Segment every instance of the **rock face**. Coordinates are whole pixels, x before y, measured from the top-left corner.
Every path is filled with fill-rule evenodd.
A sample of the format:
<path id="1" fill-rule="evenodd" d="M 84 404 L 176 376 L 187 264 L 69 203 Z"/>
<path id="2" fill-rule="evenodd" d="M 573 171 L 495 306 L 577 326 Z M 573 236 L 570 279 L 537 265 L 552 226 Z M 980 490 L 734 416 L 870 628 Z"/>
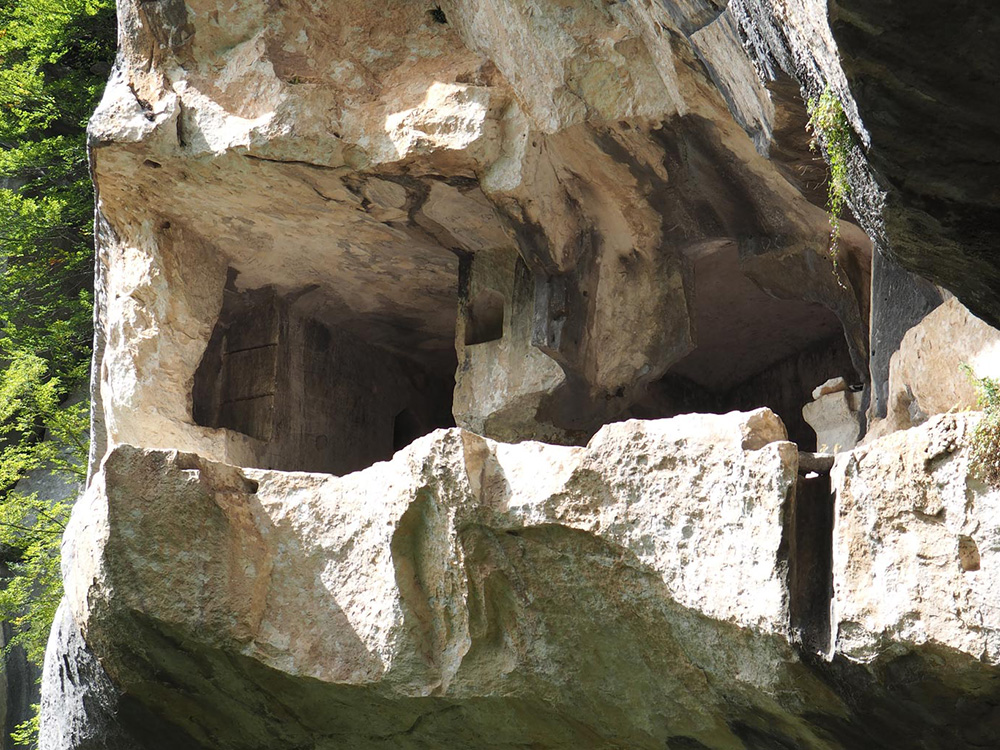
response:
<path id="1" fill-rule="evenodd" d="M 954 410 L 976 409 L 978 397 L 972 376 L 1000 378 L 1000 333 L 973 315 L 956 299 L 952 298 L 940 306 L 907 332 L 890 363 L 888 416 L 884 423 L 875 428 L 880 434 L 922 423 L 930 416 Z M 971 374 L 963 369 L 963 364 L 972 370 Z"/>
<path id="2" fill-rule="evenodd" d="M 974 313 L 992 325 L 1000 325 L 1000 266 L 997 262 L 1000 220 L 994 147 L 1000 126 L 1000 103 L 993 94 L 1000 75 L 1000 64 L 993 52 L 1000 38 L 1000 22 L 991 10 L 972 2 L 944 5 L 923 0 L 880 4 L 878 11 L 858 0 L 837 0 L 830 23 L 861 116 L 872 137 L 871 161 L 889 192 L 884 222 L 895 256 L 910 269 L 949 289 Z"/>
<path id="3" fill-rule="evenodd" d="M 119 700 L 120 694 L 84 640 L 81 632 L 69 609 L 69 601 L 64 599 L 57 611 L 47 646 L 43 677 L 45 686 L 41 708 L 42 721 L 39 742 L 42 748 L 78 748 L 82 750 L 130 750 L 143 747 L 147 736 L 159 728 L 156 720 L 150 722 L 148 715 L 143 717 L 139 736 L 132 735 L 123 726 L 124 715 Z"/>
<path id="4" fill-rule="evenodd" d="M 986 487 L 970 470 L 967 441 L 978 415 L 938 415 L 920 427 L 895 433 L 839 458 L 833 474 L 837 503 L 833 561 L 834 596 L 832 609 L 837 635 L 837 649 L 848 664 L 863 665 L 901 688 L 898 694 L 929 702 L 915 712 L 923 722 L 934 714 L 950 723 L 951 740 L 946 740 L 939 727 L 926 742 L 972 748 L 993 746 L 1000 735 L 1000 718 L 995 709 L 997 665 L 1000 661 L 1000 624 L 996 578 L 990 574 L 995 559 L 1000 489 Z M 953 702 L 955 689 L 990 697 L 985 701 Z M 912 704 L 902 709 L 900 719 L 915 709 Z"/>
<path id="5" fill-rule="evenodd" d="M 995 605 L 1000 598 L 995 577 L 990 575 L 997 552 L 994 541 L 1000 531 L 1000 491 L 983 486 L 970 475 L 969 457 L 962 447 L 976 422 L 975 416 L 950 414 L 935 417 L 920 428 L 893 434 L 842 457 L 837 464 L 838 510 L 834 565 L 835 595 L 833 608 L 839 633 L 839 649 L 853 660 L 868 661 L 899 643 L 932 644 L 969 655 L 985 664 L 1000 664 L 1000 622 Z"/>
<path id="6" fill-rule="evenodd" d="M 1000 42 L 1000 25 L 992 11 L 972 3 L 949 5 L 922 0 L 912 3 L 895 0 L 875 8 L 857 0 L 733 0 L 728 9 L 737 19 L 761 77 L 780 85 L 790 77 L 815 99 L 828 89 L 842 102 L 856 139 L 847 156 L 850 210 L 875 243 L 871 350 L 874 417 L 885 417 L 889 360 L 903 333 L 943 301 L 928 279 L 954 293 L 973 313 L 992 325 L 1000 323 L 1000 302 L 996 253 L 998 219 L 997 182 L 993 149 L 998 121 L 995 91 L 1000 75 L 993 51 Z"/>
<path id="7" fill-rule="evenodd" d="M 944 291 L 898 266 L 927 272 L 981 312 L 991 304 L 978 283 L 964 287 L 900 234 L 914 192 L 891 184 L 886 207 L 882 171 L 897 180 L 915 141 L 883 149 L 885 123 L 866 131 L 872 99 L 856 93 L 859 68 L 842 69 L 823 3 L 812 1 L 468 0 L 306 3 L 123 0 L 120 4 L 121 54 L 89 132 L 97 195 L 98 278 L 92 475 L 63 543 L 66 596 L 50 641 L 43 694 L 42 750 L 490 747 L 736 749 L 981 748 L 998 744 L 1000 590 L 992 584 L 998 493 L 973 478 L 966 452 L 975 415 L 931 415 L 971 405 L 971 389 L 946 374 L 965 358 L 985 376 L 996 333 Z M 849 154 L 850 206 L 832 257 L 823 161 L 810 150 L 805 98 L 835 92 L 857 137 Z M 970 229 L 959 205 L 949 243 Z"/>
<path id="8" fill-rule="evenodd" d="M 281 386 L 281 378 L 304 379 L 283 351 L 301 351 L 295 333 L 305 327 L 324 349 L 352 349 L 350 374 L 379 391 L 374 400 L 387 411 L 368 426 L 362 463 L 391 456 L 394 415 L 426 407 L 412 418 L 422 433 L 441 424 L 432 414 L 451 411 L 449 379 L 455 378 L 459 424 L 499 437 L 582 444 L 603 424 L 642 400 L 650 388 L 698 395 L 660 416 L 712 408 L 750 378 L 820 342 L 834 352 L 818 377 L 866 377 L 870 242 L 845 221 L 838 266 L 828 257 L 829 219 L 794 167 L 810 160 L 801 99 L 772 100 L 747 58 L 731 14 L 707 3 L 670 11 L 654 4 L 452 2 L 435 9 L 401 1 L 373 9 L 363 2 L 322 9 L 250 3 L 230 11 L 200 1 L 122 5 L 122 55 L 90 130 L 104 236 L 100 259 L 108 309 L 101 387 L 108 441 L 181 448 L 241 465 L 343 471 L 320 457 L 355 418 L 345 415 L 303 428 L 326 447 L 291 445 L 281 435 L 300 432 L 301 408 L 280 394 L 288 389 L 316 402 L 322 385 Z M 690 384 L 686 392 L 660 383 L 666 374 Z M 395 368 L 415 375 L 409 385 L 390 374 Z M 780 409 L 796 416 L 801 402 Z"/>
<path id="9" fill-rule="evenodd" d="M 68 598 L 89 643 L 116 684 L 141 705 L 174 725 L 191 747 L 237 748 L 326 742 L 361 747 L 477 744 L 477 737 L 503 748 L 533 741 L 559 747 L 619 742 L 642 747 L 681 734 L 716 747 L 734 743 L 724 701 L 744 701 L 781 679 L 764 669 L 725 689 L 706 682 L 705 670 L 723 675 L 733 660 L 765 658 L 777 668 L 796 669 L 785 635 L 788 619 L 783 520 L 793 499 L 798 454 L 773 413 L 764 412 L 617 424 L 603 429 L 586 448 L 498 444 L 459 430 L 432 433 L 385 463 L 345 477 L 235 469 L 184 454 L 119 447 L 109 455 L 76 516 L 66 552 Z M 713 655 L 702 639 L 709 633 L 741 632 L 740 642 Z M 288 692 L 280 712 L 269 706 L 272 691 Z"/>
<path id="10" fill-rule="evenodd" d="M 119 447 L 109 454 L 74 518 L 65 555 L 68 604 L 92 650 L 123 697 L 108 747 L 128 732 L 145 748 L 384 747 L 470 746 L 621 747 L 857 747 L 858 737 L 885 747 L 946 747 L 958 736 L 972 746 L 998 729 L 994 716 L 997 613 L 985 545 L 994 533 L 1000 494 L 969 483 L 960 437 L 967 421 L 948 416 L 916 431 L 896 433 L 839 463 L 837 525 L 827 559 L 811 544 L 823 529 L 816 505 L 830 500 L 795 478 L 799 455 L 772 412 L 765 411 L 608 425 L 584 448 L 499 444 L 460 430 L 434 432 L 385 462 L 345 477 L 231 468 L 187 454 Z M 827 645 L 829 662 L 795 651 L 798 641 Z M 897 700 L 924 717 L 880 715 L 879 708 Z M 51 727 L 74 707 L 50 705 Z M 48 748 L 73 735 L 48 728 Z M 921 547 L 900 526 L 914 523 Z M 896 684 L 891 674 L 919 676 Z"/>

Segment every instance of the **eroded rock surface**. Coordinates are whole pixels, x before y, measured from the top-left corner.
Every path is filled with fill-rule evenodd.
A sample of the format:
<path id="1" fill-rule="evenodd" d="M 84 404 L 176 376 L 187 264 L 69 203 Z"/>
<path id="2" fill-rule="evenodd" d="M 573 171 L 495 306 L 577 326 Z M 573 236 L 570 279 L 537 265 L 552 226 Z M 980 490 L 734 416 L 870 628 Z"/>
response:
<path id="1" fill-rule="evenodd" d="M 753 376 L 822 341 L 842 351 L 848 365 L 830 363 L 819 376 L 865 379 L 871 243 L 855 226 L 845 221 L 838 266 L 828 257 L 829 219 L 797 164 L 810 162 L 803 104 L 792 91 L 773 98 L 756 76 L 730 12 L 711 3 L 661 4 L 455 1 L 440 5 L 340 3 L 333 7 L 247 3 L 237 7 L 179 2 L 122 4 L 122 55 L 90 130 L 102 225 L 101 271 L 106 297 L 102 390 L 109 442 L 177 448 L 242 465 L 330 470 L 321 460 L 291 465 L 260 444 L 261 425 L 297 422 L 269 397 L 268 371 L 249 378 L 256 413 L 239 419 L 200 418 L 191 380 L 228 318 L 228 295 L 273 295 L 292 318 L 312 320 L 329 331 L 399 360 L 397 367 L 425 370 L 428 382 L 456 378 L 459 424 L 505 439 L 536 438 L 581 445 L 605 422 L 622 414 L 689 354 L 678 373 L 706 391 L 688 410 L 703 410 Z M 502 318 L 478 332 L 483 304 Z M 262 353 L 233 352 L 260 369 Z"/>
<path id="2" fill-rule="evenodd" d="M 998 210 L 996 169 L 992 146 L 997 126 L 995 91 L 1000 78 L 993 49 L 1000 43 L 1000 24 L 992 10 L 969 2 L 956 6 L 924 1 L 910 3 L 897 0 L 876 6 L 855 0 L 733 0 L 729 3 L 761 78 L 781 87 L 791 78 L 813 99 L 829 90 L 842 104 L 854 134 L 847 155 L 850 211 L 874 242 L 871 350 L 872 404 L 875 418 L 886 416 L 889 361 L 905 332 L 943 301 L 931 280 L 956 295 L 973 313 L 994 326 L 1000 318 L 997 249 Z"/>
<path id="3" fill-rule="evenodd" d="M 833 564 L 834 595 L 832 608 L 838 655 L 831 667 L 839 680 L 861 665 L 883 685 L 896 687 L 894 702 L 875 696 L 869 709 L 876 711 L 898 705 L 900 717 L 937 724 L 923 743 L 975 748 L 992 746 L 1000 735 L 1000 716 L 996 710 L 997 665 L 1000 660 L 1000 593 L 992 571 L 996 563 L 1000 490 L 983 484 L 969 460 L 968 438 L 980 414 L 940 414 L 919 427 L 897 432 L 838 458 L 833 474 L 837 495 Z M 966 697 L 956 700 L 956 690 Z"/>
<path id="4" fill-rule="evenodd" d="M 851 450 L 857 443 L 861 435 L 863 418 L 861 412 L 863 393 L 851 388 L 843 378 L 836 378 L 828 381 L 814 389 L 812 393 L 813 401 L 803 406 L 803 416 L 816 433 L 818 451 L 825 453 L 834 453 Z"/>
<path id="5" fill-rule="evenodd" d="M 872 147 L 869 157 L 889 192 L 884 220 L 894 255 L 910 269 L 952 291 L 975 314 L 994 326 L 1000 323 L 1000 265 L 997 261 L 1000 221 L 994 144 L 999 134 L 1000 103 L 993 94 L 1000 79 L 1000 66 L 993 51 L 1000 40 L 1000 21 L 991 8 L 967 2 L 949 6 L 923 0 L 912 2 L 893 0 L 875 8 L 857 0 L 838 0 L 832 10 L 831 27 L 861 116 L 871 134 Z"/>
<path id="6" fill-rule="evenodd" d="M 1000 490 L 988 487 L 970 471 L 967 443 L 979 415 L 971 414 L 935 416 L 923 426 L 890 435 L 839 459 L 836 482 L 839 487 L 835 563 L 836 594 L 834 608 L 839 630 L 838 648 L 846 655 L 865 662 L 899 645 L 932 643 L 970 655 L 990 666 L 1000 663 L 1000 588 L 992 571 L 997 563 L 995 541 L 1000 533 Z"/>
<path id="7" fill-rule="evenodd" d="M 909 192 L 895 185 L 886 226 L 878 168 L 896 181 L 915 141 L 882 150 L 865 127 L 872 97 L 852 95 L 822 3 L 815 0 L 686 1 L 472 0 L 304 3 L 126 0 L 120 4 L 121 54 L 89 133 L 97 196 L 98 273 L 92 478 L 65 540 L 65 599 L 47 658 L 42 749 L 257 750 L 276 748 L 709 748 L 715 750 L 993 747 L 998 736 L 998 591 L 992 580 L 997 492 L 971 478 L 965 447 L 975 417 L 948 415 L 896 433 L 952 406 L 950 392 L 920 358 L 958 357 L 968 341 L 987 352 L 991 329 L 889 260 L 916 195 L 932 210 L 933 164 Z M 849 152 L 851 193 L 833 258 L 822 160 L 810 150 L 804 99 L 829 89 L 839 97 L 858 139 Z M 832 378 L 839 384 L 815 415 L 821 446 L 844 449 L 831 470 L 801 417 L 814 389 Z M 958 243 L 969 228 L 967 183 L 945 237 Z M 856 449 L 866 407 L 878 428 Z M 838 20 L 869 34 L 860 9 Z M 960 172 L 964 184 L 982 174 L 976 163 Z M 991 303 L 973 284 L 977 310 Z M 971 406 L 966 386 L 953 405 Z"/>
<path id="8" fill-rule="evenodd" d="M 725 700 L 756 705 L 755 691 L 775 692 L 780 670 L 800 670 L 788 645 L 782 521 L 795 484 L 797 453 L 773 413 L 623 423 L 603 429 L 587 448 L 498 444 L 459 430 L 433 433 L 386 462 L 346 477 L 244 470 L 173 452 L 118 447 L 107 458 L 73 522 L 66 555 L 68 597 L 87 640 L 123 692 L 191 738 L 192 746 L 237 748 L 317 742 L 316 746 L 419 747 L 429 744 L 510 747 L 530 741 L 556 747 L 658 744 L 681 734 L 722 748 L 734 745 Z M 705 671 L 719 678 L 745 660 L 747 673 L 730 686 L 712 684 Z"/>
<path id="9" fill-rule="evenodd" d="M 975 409 L 978 403 L 978 395 L 974 378 L 997 378 L 1000 374 L 1000 332 L 980 320 L 955 298 L 950 298 L 905 334 L 898 350 L 891 359 L 888 389 L 889 399 L 888 413 L 884 422 L 873 426 L 875 435 L 920 424 L 931 416 L 947 412 Z"/>
<path id="10" fill-rule="evenodd" d="M 927 481 L 946 486 L 949 509 L 966 480 L 954 423 L 894 435 L 851 457 L 842 483 L 833 557 L 836 590 L 830 661 L 795 649 L 803 614 L 822 617 L 823 588 L 810 588 L 807 516 L 824 496 L 797 488 L 798 453 L 772 413 L 765 411 L 623 423 L 603 428 L 586 448 L 499 444 L 461 430 L 436 431 L 385 462 L 345 477 L 237 469 L 186 454 L 121 446 L 109 454 L 72 522 L 66 549 L 67 595 L 74 619 L 120 694 L 119 731 L 136 732 L 146 747 L 263 748 L 277 745 L 327 747 L 622 747 L 858 747 L 858 737 L 885 747 L 947 747 L 945 736 L 982 737 L 995 729 L 991 639 L 997 624 L 989 575 L 970 577 L 961 534 L 986 542 L 996 493 L 971 485 L 976 509 L 928 528 Z M 884 504 L 898 503 L 947 559 L 923 556 L 904 535 L 887 536 L 873 556 L 857 543 L 867 518 L 896 518 Z M 915 457 L 894 475 L 914 500 L 865 492 L 867 476 L 900 455 Z M 886 554 L 912 576 L 871 584 L 866 559 L 881 565 Z M 887 612 L 907 599 L 906 630 Z M 897 701 L 908 707 L 900 719 L 881 710 Z M 965 591 L 966 607 L 950 613 L 951 597 Z M 976 727 L 957 728 L 972 715 L 981 719 Z"/>

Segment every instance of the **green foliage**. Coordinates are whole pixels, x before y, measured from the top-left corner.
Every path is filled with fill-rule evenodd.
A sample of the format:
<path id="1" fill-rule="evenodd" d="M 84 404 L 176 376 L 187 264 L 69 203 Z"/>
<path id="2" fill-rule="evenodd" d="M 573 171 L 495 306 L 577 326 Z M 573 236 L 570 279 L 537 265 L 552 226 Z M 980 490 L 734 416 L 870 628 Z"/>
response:
<path id="1" fill-rule="evenodd" d="M 39 730 L 39 704 L 32 705 L 33 711 L 33 716 L 14 729 L 11 735 L 11 739 L 18 745 L 26 747 L 36 747 Z"/>
<path id="2" fill-rule="evenodd" d="M 115 40 L 114 4 L 104 0 L 0 0 L 0 56 L 3 60 L 3 68 L 0 72 L 0 109 L 10 113 L 0 125 L 0 141 L 36 141 L 40 135 L 79 135 L 85 127 L 95 101 L 102 90 L 108 64 L 113 59 Z"/>
<path id="3" fill-rule="evenodd" d="M 97 101 L 116 51 L 114 0 L 0 0 L 0 553 L 11 574 L 0 594 L 0 619 L 15 624 L 15 634 L 8 648 L 22 646 L 30 660 L 40 666 L 49 627 L 61 594 L 58 548 L 69 510 L 69 503 L 16 490 L 16 483 L 30 472 L 52 471 L 70 479 L 83 476 L 87 462 L 88 404 L 61 405 L 68 393 L 84 384 L 90 357 L 93 262 L 92 225 L 93 202 L 85 146 L 85 124 Z M 20 727 L 14 741 L 30 747 L 37 735 L 37 721 Z"/>
<path id="4" fill-rule="evenodd" d="M 812 134 L 811 148 L 815 150 L 822 145 L 829 167 L 829 177 L 827 185 L 827 209 L 830 215 L 830 225 L 831 229 L 829 251 L 836 264 L 840 235 L 840 220 L 848 199 L 850 188 L 848 176 L 849 154 L 854 139 L 851 128 L 838 96 L 827 86 L 818 100 L 810 98 L 806 105 L 809 116 L 807 128 Z"/>
<path id="5" fill-rule="evenodd" d="M 973 472 L 986 482 L 996 487 L 1000 487 L 1000 380 L 987 377 L 977 377 L 969 365 L 962 363 L 961 368 L 968 375 L 975 385 L 978 393 L 979 405 L 985 414 L 977 425 L 971 437 L 971 465 Z"/>
<path id="6" fill-rule="evenodd" d="M 69 501 L 17 491 L 15 484 L 30 472 L 51 471 L 70 481 L 84 478 L 87 466 L 89 417 L 86 401 L 70 405 L 59 404 L 65 389 L 59 378 L 49 376 L 48 362 L 38 355 L 21 352 L 12 354 L 11 362 L 0 374 L 0 472 L 0 555 L 7 563 L 8 579 L 0 594 L 0 620 L 14 625 L 14 634 L 3 651 L 5 660 L 11 648 L 23 647 L 29 662 L 41 666 L 48 634 L 62 592 L 59 555 L 59 546 L 71 506 Z M 37 716 L 19 729 L 19 736 L 30 741 L 37 726 Z M 47 431 L 47 439 L 39 440 L 41 431 Z"/>
<path id="7" fill-rule="evenodd" d="M 85 122 L 95 105 L 114 54 L 114 4 L 112 0 L 0 0 L 0 253 L 0 333 L 4 348 L 37 352 L 50 360 L 54 375 L 82 377 L 89 356 L 92 276 L 92 198 L 85 147 Z"/>

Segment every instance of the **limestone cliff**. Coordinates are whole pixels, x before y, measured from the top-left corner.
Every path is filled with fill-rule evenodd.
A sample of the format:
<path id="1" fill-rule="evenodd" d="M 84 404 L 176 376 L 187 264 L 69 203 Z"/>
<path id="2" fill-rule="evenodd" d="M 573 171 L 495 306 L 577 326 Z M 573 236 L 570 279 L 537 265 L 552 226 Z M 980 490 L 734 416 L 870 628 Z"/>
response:
<path id="1" fill-rule="evenodd" d="M 66 593 L 47 653 L 41 738 L 44 750 L 103 748 L 737 748 L 991 747 L 999 742 L 1000 591 L 993 580 L 1000 496 L 969 468 L 968 436 L 979 415 L 946 412 L 975 405 L 957 362 L 997 375 L 990 276 L 965 280 L 985 255 L 968 233 L 978 164 L 961 171 L 956 212 L 937 214 L 941 234 L 966 254 L 945 256 L 911 240 L 913 216 L 934 217 L 942 170 L 927 169 L 922 188 L 902 179 L 921 138 L 895 142 L 864 82 L 866 58 L 887 58 L 876 79 L 885 83 L 906 28 L 886 27 L 886 49 L 840 62 L 838 41 L 873 29 L 861 10 L 804 0 L 481 0 L 216 3 L 212 0 L 122 0 L 119 58 L 89 132 L 97 190 L 98 287 L 92 475 L 63 544 Z M 849 213 L 832 239 L 823 160 L 809 145 L 807 101 L 827 90 L 839 99 L 851 128 Z M 813 422 L 868 442 L 825 440 L 839 455 L 818 454 Z"/>

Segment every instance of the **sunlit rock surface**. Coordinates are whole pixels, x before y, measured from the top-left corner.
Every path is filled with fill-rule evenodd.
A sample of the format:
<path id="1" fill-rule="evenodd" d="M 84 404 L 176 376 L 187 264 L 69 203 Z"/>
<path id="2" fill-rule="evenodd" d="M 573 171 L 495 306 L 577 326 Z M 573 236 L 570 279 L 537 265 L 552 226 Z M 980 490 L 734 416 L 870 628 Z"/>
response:
<path id="1" fill-rule="evenodd" d="M 74 517 L 66 548 L 67 602 L 108 682 L 123 693 L 114 732 L 140 738 L 140 747 L 245 748 L 310 745 L 317 747 L 519 747 L 771 747 L 853 748 L 859 736 L 885 747 L 946 747 L 951 737 L 983 738 L 995 730 L 996 591 L 988 574 L 998 495 L 967 479 L 959 422 L 950 417 L 915 431 L 900 432 L 839 459 L 837 517 L 832 552 L 834 590 L 823 589 L 822 560 L 807 546 L 821 493 L 810 493 L 796 477 L 798 454 L 772 413 L 762 412 L 623 423 L 603 428 L 586 448 L 499 444 L 460 430 L 434 432 L 385 462 L 346 477 L 236 469 L 187 454 L 119 447 L 109 455 Z M 47 704 L 49 737 L 73 737 L 55 717 L 73 717 L 72 706 Z M 827 638 L 825 654 L 794 646 Z M 881 710 L 898 702 L 904 710 L 898 718 Z"/>
<path id="2" fill-rule="evenodd" d="M 235 469 L 185 454 L 120 447 L 109 454 L 74 520 L 66 550 L 68 598 L 87 640 L 117 686 L 205 747 L 252 747 L 338 736 L 353 747 L 381 746 L 396 734 L 398 746 L 482 742 L 503 747 L 535 741 L 565 748 L 593 741 L 660 742 L 678 734 L 731 744 L 725 700 L 736 699 L 750 707 L 757 689 L 773 690 L 780 671 L 800 669 L 786 640 L 788 612 L 782 525 L 795 485 L 797 453 L 772 413 L 625 423 L 604 428 L 586 448 L 497 444 L 458 430 L 435 432 L 386 462 L 345 477 Z M 330 705 L 311 718 L 309 706 L 267 708 L 268 693 L 285 685 Z M 719 678 L 743 660 L 749 672 L 732 685 L 712 687 L 705 670 Z M 740 634 L 737 641 L 714 653 L 726 633 Z"/>
<path id="3" fill-rule="evenodd" d="M 866 378 L 870 242 L 845 220 L 836 267 L 828 253 L 830 229 L 805 128 L 804 104 L 793 91 L 774 98 L 757 78 L 729 12 L 704 2 L 669 8 L 652 3 L 456 2 L 428 8 L 411 2 L 216 6 L 198 1 L 122 4 L 122 57 L 91 126 L 91 147 L 104 232 L 100 257 L 106 308 L 102 387 L 108 441 L 179 448 L 232 463 L 293 468 L 272 450 L 235 435 L 196 429 L 242 426 L 248 418 L 202 418 L 191 381 L 219 327 L 229 325 L 227 298 L 267 288 L 287 313 L 403 359 L 440 392 L 455 378 L 459 423 L 497 437 L 581 444 L 608 420 L 623 414 L 673 368 L 701 394 L 669 413 L 746 407 L 727 397 L 748 379 L 818 344 L 831 352 L 818 377 Z M 256 377 L 247 410 L 264 411 L 274 387 Z M 800 405 L 774 404 L 779 413 L 797 419 Z M 331 470 L 319 460 L 293 467 Z M 258 424 L 238 433 L 261 439 Z"/>
<path id="4" fill-rule="evenodd" d="M 920 424 L 933 415 L 976 408 L 978 400 L 975 378 L 1000 378 L 1000 332 L 975 316 L 956 299 L 951 297 L 905 334 L 899 348 L 890 361 L 888 414 L 883 423 L 873 425 L 873 432 L 879 434 Z"/>
<path id="5" fill-rule="evenodd" d="M 975 479 L 965 454 L 975 415 L 927 416 L 972 406 L 972 386 L 952 377 L 963 359 L 989 375 L 994 330 L 891 258 L 948 286 L 967 255 L 901 251 L 911 191 L 879 180 L 899 181 L 882 121 L 866 130 L 874 99 L 854 88 L 860 67 L 841 68 L 837 44 L 846 24 L 870 33 L 861 10 L 827 23 L 825 3 L 815 1 L 469 0 L 309 3 L 121 2 L 121 54 L 89 132 L 97 194 L 97 312 L 91 477 L 64 543 L 65 596 L 46 653 L 42 750 L 271 750 L 275 748 L 656 748 L 721 750 L 994 747 L 1000 740 L 994 490 Z M 833 249 L 822 158 L 810 149 L 806 100 L 828 88 L 840 98 L 858 140 L 850 154 L 850 206 Z M 833 380 L 838 408 L 803 418 L 817 387 Z M 977 313 L 990 307 L 979 280 L 950 288 Z M 949 242 L 966 231 L 964 185 Z"/>
<path id="6" fill-rule="evenodd" d="M 996 540 L 1000 534 L 1000 490 L 986 486 L 970 469 L 967 442 L 979 414 L 939 415 L 917 428 L 892 434 L 839 459 L 835 474 L 838 496 L 834 562 L 835 598 L 833 607 L 839 635 L 838 648 L 846 655 L 861 662 L 876 659 L 904 644 L 934 644 L 969 655 L 987 665 L 1000 664 L 1000 587 L 991 572 L 997 564 Z"/>

